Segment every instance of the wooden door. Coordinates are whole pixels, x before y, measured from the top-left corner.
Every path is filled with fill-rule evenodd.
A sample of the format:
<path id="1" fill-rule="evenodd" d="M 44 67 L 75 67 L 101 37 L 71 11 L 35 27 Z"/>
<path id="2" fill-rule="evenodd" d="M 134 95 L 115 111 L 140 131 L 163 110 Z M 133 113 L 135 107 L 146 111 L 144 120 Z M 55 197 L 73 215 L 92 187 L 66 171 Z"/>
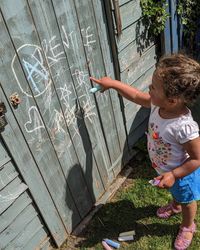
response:
<path id="1" fill-rule="evenodd" d="M 11 130 L 5 138 L 8 147 L 35 202 L 46 225 L 57 245 L 60 245 L 90 210 L 121 169 L 121 162 L 125 137 L 124 127 L 117 94 L 113 92 L 90 94 L 89 90 L 92 86 L 88 76 L 101 77 L 105 75 L 109 75 L 114 78 L 114 73 L 107 29 L 106 18 L 102 1 L 94 0 L 81 1 L 77 0 L 52 1 L 48 0 L 27 1 L 23 0 L 2 0 L 0 18 L 0 58 L 0 79 L 4 101 L 8 106 L 8 112 L 9 126 L 5 128 Z M 19 105 L 13 106 L 9 99 L 13 94 L 17 94 L 21 101 Z"/>

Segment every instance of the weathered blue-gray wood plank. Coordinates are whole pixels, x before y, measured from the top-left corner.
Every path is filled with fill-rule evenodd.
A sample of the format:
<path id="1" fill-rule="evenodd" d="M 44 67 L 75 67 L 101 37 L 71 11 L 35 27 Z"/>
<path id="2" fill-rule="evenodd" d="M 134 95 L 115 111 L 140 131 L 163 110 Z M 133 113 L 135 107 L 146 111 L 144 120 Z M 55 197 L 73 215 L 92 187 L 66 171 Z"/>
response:
<path id="1" fill-rule="evenodd" d="M 42 248 L 40 248 L 40 246 L 42 243 L 47 237 L 45 231 L 42 229 L 40 229 L 40 230 L 36 232 L 36 233 L 23 248 L 23 250 L 28 250 L 32 249 L 35 250 L 40 249 L 42 250 Z"/>
<path id="2" fill-rule="evenodd" d="M 2 189 L 9 183 L 18 176 L 18 174 L 15 169 L 12 162 L 11 161 L 7 163 L 0 169 L 0 190 Z"/>
<path id="3" fill-rule="evenodd" d="M 172 44 L 171 29 L 171 21 L 169 17 L 166 21 L 165 25 L 164 34 L 163 42 L 164 48 L 164 53 L 169 54 L 172 52 Z M 167 0 L 167 5 L 166 9 L 167 13 L 170 13 L 170 1 L 172 0 Z"/>
<path id="4" fill-rule="evenodd" d="M 142 16 L 142 13 L 140 5 L 140 0 L 133 0 L 129 2 L 128 2 L 120 7 L 120 11 L 122 26 L 122 30 L 124 29 L 135 22 L 136 21 Z"/>
<path id="5" fill-rule="evenodd" d="M 1 6 L 3 14 L 9 29 L 9 33 L 13 41 L 13 43 L 17 51 L 17 56 L 13 53 L 13 59 L 9 59 L 12 63 L 12 69 L 20 80 L 18 78 L 18 86 L 12 85 L 8 88 L 4 83 L 4 90 L 8 95 L 8 92 L 19 92 L 19 84 L 23 93 L 23 98 L 27 105 L 21 105 L 14 112 L 26 139 L 43 176 L 43 177 L 67 230 L 71 231 L 73 226 L 71 218 L 73 213 L 74 219 L 74 226 L 80 221 L 78 212 L 70 192 L 60 165 L 52 145 L 43 120 L 44 116 L 42 117 L 37 105 L 31 95 L 32 93 L 36 97 L 41 97 L 41 94 L 50 84 L 48 76 L 49 74 L 41 64 L 38 66 L 39 76 L 46 79 L 43 83 L 38 81 L 38 86 L 36 86 L 33 80 L 33 72 L 36 73 L 33 69 L 41 58 L 35 59 L 36 55 L 34 54 L 39 52 L 34 50 L 40 46 L 37 34 L 26 2 L 19 0 L 15 2 L 16 6 L 11 5 L 11 1 L 4 1 Z M 31 67 L 30 74 L 26 76 L 29 80 L 32 88 L 31 90 L 24 74 L 26 66 Z M 24 29 L 24 23 L 26 23 L 25 28 L 26 26 L 25 32 L 18 32 Z M 16 20 L 13 26 L 12 20 Z M 31 62 L 34 66 L 29 66 Z M 62 202 L 67 200 L 68 203 Z M 24 68 L 21 67 L 23 64 Z"/>
<path id="6" fill-rule="evenodd" d="M 98 32 L 100 39 L 101 49 L 105 66 L 105 74 L 113 78 L 115 78 L 115 74 L 113 64 L 113 59 L 111 51 L 111 42 L 110 40 L 108 26 L 105 12 L 104 7 L 101 2 L 97 0 L 93 0 L 94 11 L 96 19 L 96 23 L 98 28 Z M 126 138 L 124 126 L 121 112 L 119 112 L 120 108 L 120 105 L 118 95 L 116 91 L 110 91 L 109 95 L 111 99 L 115 122 L 115 126 L 117 127 L 117 133 L 116 137 L 118 137 L 120 147 L 121 151 L 122 151 L 124 144 L 125 138 Z M 98 92 L 97 94 L 101 99 L 101 96 Z M 112 163 L 112 167 L 114 164 L 116 163 Z M 121 153 L 120 155 L 117 157 L 120 157 Z M 106 91 L 105 94 L 107 93 Z"/>
<path id="7" fill-rule="evenodd" d="M 0 249 L 4 249 L 8 244 L 10 242 L 18 235 L 31 220 L 37 216 L 37 214 L 35 210 L 31 204 L 23 210 L 19 215 L 12 223 L 12 224 L 7 227 L 0 235 Z"/>
<path id="8" fill-rule="evenodd" d="M 171 37 L 172 53 L 178 53 L 179 47 L 179 35 L 178 22 L 177 5 L 177 1 L 171 0 L 170 1 L 170 5 L 169 3 L 170 9 L 170 16 L 171 26 L 170 24 L 171 31 L 170 33 Z"/>
<path id="9" fill-rule="evenodd" d="M 39 248 L 41 242 L 43 242 L 43 240 L 47 238 L 47 235 L 38 217 L 34 217 L 27 225 L 24 225 L 23 229 L 20 231 L 19 231 L 17 236 L 6 246 L 5 250 L 10 250 L 14 249 L 19 250 L 24 249 L 25 246 L 30 243 L 32 238 L 39 232 L 40 232 L 40 234 L 38 238 L 38 240 L 35 245 L 35 248 L 30 248 L 30 250 L 34 249 L 37 247 Z"/>
<path id="10" fill-rule="evenodd" d="M 76 14 L 75 6 L 73 1 L 64 1 L 58 3 L 54 0 L 54 7 L 60 30 L 65 30 L 61 33 L 62 39 L 66 44 L 66 38 L 75 31 L 73 43 L 69 48 L 65 45 L 65 53 L 66 53 L 69 65 L 72 66 L 71 71 L 73 78 L 73 82 L 78 98 L 76 108 L 77 120 L 76 120 L 80 137 L 84 146 L 84 152 L 81 156 L 79 149 L 76 150 L 82 166 L 85 166 L 84 172 L 87 183 L 90 182 L 90 186 L 93 193 L 92 196 L 96 197 L 95 191 L 98 195 L 98 191 L 102 184 L 100 180 L 101 179 L 105 187 L 108 183 L 108 175 L 106 170 L 110 164 L 108 154 L 105 143 L 103 139 L 103 135 L 101 131 L 99 131 L 100 127 L 99 121 L 97 117 L 98 113 L 96 109 L 94 98 L 89 92 L 91 85 L 89 80 L 88 65 L 85 55 L 84 47 L 89 47 L 91 50 L 94 45 L 95 38 L 93 34 L 94 30 L 90 29 L 90 24 L 86 23 L 84 27 L 79 28 L 79 23 Z M 78 47 L 78 53 L 76 50 Z M 98 171 L 100 175 L 99 177 Z"/>
<path id="11" fill-rule="evenodd" d="M 144 40 L 148 41 L 147 38 L 147 32 L 144 25 L 143 20 L 141 17 L 140 19 L 135 22 L 123 30 L 121 35 L 120 35 L 116 41 L 117 45 L 118 52 L 119 52 L 124 49 L 124 48 L 135 40 L 138 44 L 140 41 L 141 40 L 145 41 Z"/>
<path id="12" fill-rule="evenodd" d="M 156 52 L 156 48 L 157 47 L 153 46 L 143 54 L 140 58 L 136 58 L 136 59 L 126 70 L 121 73 L 121 80 L 130 84 L 132 83 L 142 75 L 146 70 L 146 69 L 150 68 L 154 65 L 156 64 L 157 60 Z"/>
<path id="13" fill-rule="evenodd" d="M 60 35 L 52 4 L 50 2 L 38 1 L 36 5 L 35 1 L 34 1 L 30 1 L 30 10 L 32 14 L 34 23 L 37 31 L 41 46 L 45 44 L 50 48 L 43 51 L 46 57 L 46 64 L 48 65 L 47 69 L 50 74 L 51 86 L 49 86 L 49 90 L 52 94 L 48 96 L 51 100 L 49 102 L 48 110 L 43 108 L 45 104 L 46 100 L 45 96 L 36 99 L 42 116 L 54 147 L 61 166 L 74 201 L 79 212 L 82 218 L 88 213 L 92 206 L 92 198 L 91 198 L 86 184 L 84 178 L 84 174 L 82 170 L 76 154 L 75 148 L 71 140 L 74 134 L 69 134 L 68 131 L 67 122 L 64 118 L 67 111 L 65 105 L 61 106 L 58 96 L 61 92 L 61 100 L 66 93 L 59 91 L 64 89 L 66 85 L 62 84 L 66 82 L 66 78 L 60 76 L 54 77 L 58 72 L 67 65 L 67 60 L 65 57 L 63 45 Z M 58 52 L 54 58 L 55 62 L 53 64 L 49 57 L 54 55 L 46 51 L 50 51 L 53 45 L 53 48 L 57 47 L 57 52 L 55 48 L 54 53 Z M 63 202 L 68 202 L 67 196 Z M 72 96 L 71 99 L 76 99 L 76 96 Z M 74 219 L 73 228 L 75 225 L 76 219 Z M 69 173 L 73 173 L 70 177 L 68 179 Z M 60 86 L 63 86 L 58 89 L 58 81 Z M 75 212 L 73 216 L 77 216 Z M 69 203 L 69 208 L 72 206 Z M 79 185 L 76 184 L 78 180 Z M 78 216 L 77 221 L 80 219 Z"/>
<path id="14" fill-rule="evenodd" d="M 2 144 L 2 139 L 0 139 L 0 170 L 3 166 L 3 165 L 10 161 L 10 158 L 4 147 L 3 142 Z"/>
<path id="15" fill-rule="evenodd" d="M 96 40 L 93 47 L 85 47 L 85 52 L 87 60 L 89 63 L 88 65 L 89 69 L 89 73 L 98 77 L 101 77 L 105 75 L 105 66 L 103 61 L 101 48 L 97 30 L 96 21 L 93 12 L 93 6 L 91 0 L 85 1 L 75 1 L 80 27 L 80 29 L 84 29 L 90 23 L 90 28 L 93 32 L 95 40 Z M 95 137 L 100 138 L 104 137 L 111 162 L 110 165 L 114 162 L 120 153 L 119 142 L 117 138 L 117 132 L 113 115 L 113 111 L 108 93 L 104 95 L 96 95 L 97 104 L 98 104 L 99 115 L 98 119 L 94 120 L 96 126 L 91 128 L 96 132 Z M 102 124 L 102 127 L 104 134 L 101 133 L 101 124 L 97 121 L 100 120 Z M 110 128 L 112 128 L 112 133 L 110 133 Z M 85 15 L 81 15 L 84 11 Z"/>
<path id="16" fill-rule="evenodd" d="M 19 129 L 17 124 L 6 100 L 1 89 L 0 93 L 1 99 L 5 104 L 8 110 L 6 114 L 7 119 L 9 125 L 6 126 L 5 130 L 2 134 L 2 136 L 7 145 L 25 180 L 28 185 L 31 192 L 39 208 L 41 213 L 47 224 L 57 244 L 60 245 L 66 237 L 66 232 L 60 219 L 54 204 L 49 194 L 39 171 L 35 163 L 27 145 L 21 132 Z M 1 83 L 8 97 L 14 92 L 16 92 L 16 79 L 13 78 L 11 68 L 11 62 L 15 53 L 14 48 L 13 48 L 8 34 L 4 25 L 2 17 L 0 17 L 1 37 L 0 41 L 1 55 L 0 66 L 1 78 Z M 19 114 L 19 120 L 23 119 L 27 119 L 26 110 L 25 106 L 24 109 Z M 19 95 L 21 96 L 23 104 L 24 102 L 23 95 Z M 48 207 L 48 213 L 46 213 L 46 207 Z M 18 77 L 24 76 L 19 74 Z M 38 151 L 36 151 L 36 155 L 38 155 Z M 19 151 L 19 144 L 21 149 Z M 22 122 L 22 128 L 24 125 Z M 9 89 L 8 86 L 8 81 L 9 83 Z M 48 168 L 45 169 L 48 171 Z"/>
<path id="17" fill-rule="evenodd" d="M 124 49 L 119 53 L 118 58 L 119 58 L 120 70 L 122 72 L 130 66 L 131 64 L 140 59 L 141 55 L 142 54 L 143 54 L 154 45 L 154 41 L 148 41 L 148 43 L 147 45 L 145 40 L 144 42 L 141 38 L 141 44 L 138 45 L 136 41 L 136 40 L 131 43 Z"/>
<path id="18" fill-rule="evenodd" d="M 132 1 L 130 0 L 119 0 L 119 6 L 120 6 L 126 3 Z"/>
<path id="19" fill-rule="evenodd" d="M 11 224 L 14 219 L 18 216 L 21 211 L 25 209 L 25 207 L 26 207 L 32 202 L 29 196 L 25 191 L 24 193 L 19 196 L 13 203 L 12 205 L 8 207 L 8 209 L 4 211 L 5 212 L 1 214 L 0 219 L 0 233 Z"/>
<path id="20" fill-rule="evenodd" d="M 51 246 L 49 237 L 47 238 L 42 242 L 41 243 L 39 247 L 40 250 L 48 250 L 52 249 L 52 246 Z"/>
<path id="21" fill-rule="evenodd" d="M 148 38 L 148 32 L 143 21 L 141 8 L 139 0 L 119 0 L 119 8 L 122 24 L 122 33 L 118 37 L 116 34 L 116 48 L 118 53 L 117 58 L 119 65 L 120 77 L 119 77 L 121 81 L 134 86 L 142 90 L 142 91 L 146 91 L 148 85 L 149 85 L 148 81 L 151 81 L 151 75 L 153 72 L 156 61 L 156 45 L 153 46 L 154 42 Z M 141 107 L 123 98 L 124 108 L 124 120 L 126 128 L 127 134 L 127 140 L 129 147 L 125 143 L 123 153 L 123 161 L 127 163 L 127 159 L 130 159 L 132 153 L 131 149 L 135 142 L 144 134 L 146 127 L 148 118 L 149 110 L 140 110 Z M 116 28 L 114 16 L 114 10 L 113 13 L 113 20 Z M 113 5 L 112 7 L 113 11 L 114 9 Z"/>
<path id="22" fill-rule="evenodd" d="M 28 188 L 26 184 L 22 183 L 22 181 L 17 177 L 9 183 L 5 188 L 0 191 L 0 214 L 4 212 L 21 194 Z"/>
<path id="23" fill-rule="evenodd" d="M 103 117 L 102 122 L 103 120 L 103 126 L 106 131 L 105 136 L 109 146 L 112 143 L 109 141 L 113 141 L 112 144 L 119 144 L 118 153 L 116 148 L 115 151 L 111 148 L 108 150 L 111 151 L 111 166 L 115 163 L 119 156 L 121 152 L 121 145 L 125 138 L 125 133 L 124 128 L 122 123 L 123 121 L 121 113 L 118 112 L 116 115 L 115 111 L 116 109 L 120 110 L 119 100 L 116 92 L 109 92 L 108 95 L 107 106 L 106 104 L 104 108 L 101 101 L 101 96 L 97 97 L 99 107 L 103 107 L 100 110 Z M 114 74 L 113 60 L 111 50 L 110 38 L 108 34 L 108 29 L 106 21 L 107 20 L 105 14 L 104 5 L 97 0 L 93 0 L 93 9 L 96 21 L 97 31 L 98 36 L 99 40 L 99 46 L 101 51 L 104 68 L 104 74 L 112 77 L 113 78 L 115 77 Z M 111 114 L 109 115 L 113 121 L 110 124 L 112 128 L 113 133 L 110 133 L 110 129 L 107 128 L 108 121 L 106 124 L 105 121 L 107 119 L 105 110 Z M 109 137 L 108 134 L 112 134 Z"/>
<path id="24" fill-rule="evenodd" d="M 149 68 L 147 67 L 143 74 L 131 84 L 130 85 L 137 88 L 142 91 L 148 91 L 149 85 L 150 85 L 152 81 L 152 77 L 153 73 L 155 70 L 155 65 L 154 65 Z M 126 108 L 128 106 L 126 105 L 130 105 L 133 103 L 128 100 L 124 98 L 124 103 Z"/>
<path id="25" fill-rule="evenodd" d="M 143 136 L 144 136 L 144 132 L 147 130 L 148 126 L 148 116 L 146 116 L 146 120 L 145 118 L 142 123 L 133 130 L 130 130 L 133 132 L 129 134 L 128 140 L 128 144 L 130 148 L 133 148 L 135 143 Z"/>
<path id="26" fill-rule="evenodd" d="M 149 115 L 149 110 L 147 109 L 141 109 L 141 105 L 137 105 L 127 100 L 124 100 L 125 106 L 125 115 L 127 120 L 126 123 L 127 130 L 130 135 Z M 147 92 L 148 92 L 148 87 L 151 83 L 153 73 L 155 69 L 155 66 L 153 66 L 153 67 L 149 69 L 138 79 L 132 84 L 132 86 L 136 87 L 142 91 Z"/>

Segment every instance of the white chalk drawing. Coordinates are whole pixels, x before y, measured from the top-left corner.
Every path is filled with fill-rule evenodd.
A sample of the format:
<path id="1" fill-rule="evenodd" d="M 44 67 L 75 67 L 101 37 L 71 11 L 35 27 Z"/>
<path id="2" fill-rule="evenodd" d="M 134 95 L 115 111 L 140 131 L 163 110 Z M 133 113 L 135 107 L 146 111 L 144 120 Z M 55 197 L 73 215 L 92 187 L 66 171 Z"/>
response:
<path id="1" fill-rule="evenodd" d="M 42 51 L 40 47 L 36 45 L 28 44 L 26 44 L 21 46 L 21 47 L 17 49 L 17 54 L 15 54 L 11 63 L 11 67 L 15 78 L 18 85 L 20 89 L 26 96 L 31 97 L 32 97 L 32 93 L 31 92 L 26 90 L 21 84 L 16 73 L 16 70 L 18 66 L 17 55 L 23 56 L 22 64 L 23 64 L 26 74 L 27 78 L 31 84 L 32 88 L 33 96 L 37 97 L 43 94 L 51 83 L 51 79 L 49 78 L 49 74 L 47 70 L 44 66 L 44 62 L 42 58 Z M 22 75 L 22 72 L 18 73 Z M 27 53 L 28 50 L 28 55 Z"/>
<path id="2" fill-rule="evenodd" d="M 42 114 L 42 116 L 46 114 L 45 113 L 48 111 L 50 114 L 51 112 L 51 106 L 52 98 L 53 92 L 52 94 L 52 89 L 51 84 L 47 89 L 45 93 L 44 94 L 42 99 L 43 99 L 44 106 L 44 110 Z"/>
<path id="3" fill-rule="evenodd" d="M 3 177 L 1 173 L 0 174 L 0 186 L 4 187 L 3 188 L 0 192 L 0 203 L 5 202 L 9 202 L 16 199 L 24 190 L 24 183 L 22 186 L 21 184 L 17 186 L 16 190 L 13 191 L 13 192 L 6 190 L 5 189 L 5 188 L 9 182 L 13 181 L 13 178 L 16 177 L 16 172 L 13 172 L 9 174 L 7 173 L 5 173 Z M 6 183 L 5 181 L 6 179 Z"/>
<path id="4" fill-rule="evenodd" d="M 64 26 L 62 24 L 62 28 L 61 26 L 64 36 L 63 43 L 66 48 L 69 49 L 72 47 L 73 50 L 78 49 L 78 45 L 76 33 L 73 31 L 68 34 L 66 31 Z"/>
<path id="5" fill-rule="evenodd" d="M 64 103 L 65 107 L 64 116 L 66 120 L 68 126 L 73 125 L 75 125 L 77 121 L 75 120 L 77 120 L 76 116 L 75 112 L 76 114 L 76 105 L 75 105 L 72 107 L 70 107 L 69 103 L 66 102 Z"/>
<path id="6" fill-rule="evenodd" d="M 28 113 L 29 120 L 24 124 L 24 127 L 27 133 L 32 133 L 34 131 L 39 130 L 43 128 L 45 128 L 43 122 L 36 106 L 33 106 L 29 108 Z"/>
<path id="7" fill-rule="evenodd" d="M 65 133 L 65 131 L 62 127 L 62 126 L 64 123 L 64 118 L 62 112 L 60 112 L 55 109 L 54 108 L 55 116 L 54 115 L 55 130 L 56 132 L 60 132 Z"/>
<path id="8" fill-rule="evenodd" d="M 16 190 L 12 192 L 8 191 L 4 194 L 0 194 L 0 203 L 3 202 L 9 202 L 16 199 L 24 190 L 24 186 L 19 185 L 21 186 L 17 187 L 17 190 Z"/>
<path id="9" fill-rule="evenodd" d="M 76 79 L 80 87 L 81 86 L 87 83 L 86 82 L 85 80 L 87 76 L 88 79 L 88 74 L 83 72 L 84 71 L 80 71 L 79 69 L 76 69 L 74 73 L 71 75 L 75 76 Z"/>
<path id="10" fill-rule="evenodd" d="M 17 53 L 14 56 L 11 63 L 11 67 L 15 78 L 20 89 L 23 93 L 29 97 L 38 97 L 43 94 L 51 83 L 51 78 L 47 67 L 51 67 L 56 63 L 66 58 L 64 50 L 63 45 L 67 48 L 79 49 L 79 45 L 78 45 L 76 32 L 73 31 L 68 34 L 67 33 L 64 26 L 62 26 L 62 31 L 64 34 L 64 39 L 61 44 L 61 42 L 57 42 L 57 37 L 53 36 L 48 42 L 45 38 L 41 43 L 42 48 L 36 45 L 32 44 L 25 44 L 21 46 L 17 49 Z M 22 62 L 26 76 L 30 83 L 32 88 L 32 94 L 30 90 L 24 89 L 19 79 L 21 78 L 17 76 L 17 71 L 19 75 L 23 72 L 16 70 L 21 67 L 17 59 L 17 54 L 22 58 Z M 91 27 L 89 26 L 85 29 L 81 29 L 82 36 L 84 40 L 84 46 L 87 47 L 92 48 L 92 44 L 96 43 L 96 40 L 92 37 L 94 36 L 90 31 Z M 43 56 L 45 56 L 46 60 L 47 65 L 45 67 Z"/>
<path id="11" fill-rule="evenodd" d="M 86 103 L 84 100 L 83 103 L 84 117 L 84 118 L 88 118 L 91 123 L 93 123 L 91 117 L 96 116 L 95 112 L 92 112 L 92 111 L 95 107 L 96 106 L 92 105 L 91 104 L 87 99 Z"/>
<path id="12" fill-rule="evenodd" d="M 81 29 L 81 31 L 83 35 L 83 38 L 84 36 L 86 41 L 84 42 L 84 46 L 87 47 L 91 47 L 91 43 L 92 44 L 96 43 L 96 40 L 93 40 L 93 34 L 91 33 L 89 33 L 89 31 L 91 27 L 89 26 L 85 29 Z"/>
<path id="13" fill-rule="evenodd" d="M 50 67 L 56 63 L 63 59 L 66 59 L 65 54 L 63 50 L 63 47 L 61 43 L 57 43 L 56 40 L 56 36 L 53 36 L 48 42 L 45 38 L 42 42 L 42 47 L 44 51 L 45 56 L 47 60 L 48 64 Z"/>
<path id="14" fill-rule="evenodd" d="M 69 97 L 71 94 L 72 93 L 69 89 L 67 85 L 68 84 L 64 84 L 64 86 L 56 89 L 59 90 L 61 93 L 60 100 L 62 101 L 63 100 L 65 102 L 69 102 Z"/>
<path id="15" fill-rule="evenodd" d="M 28 111 L 28 121 L 25 122 L 24 126 L 25 130 L 29 135 L 28 143 L 35 146 L 36 151 L 42 151 L 42 145 L 46 143 L 45 129 L 45 125 L 49 132 L 51 139 L 54 144 L 56 151 L 57 149 L 60 157 L 66 149 L 66 144 L 69 148 L 72 144 L 71 140 L 77 139 L 75 137 L 80 137 L 79 130 L 77 126 L 77 106 L 76 93 L 83 110 L 82 118 L 88 119 L 92 123 L 92 118 L 96 116 L 95 109 L 91 94 L 89 92 L 90 87 L 89 78 L 87 70 L 76 68 L 73 64 L 67 67 L 63 67 L 63 59 L 67 62 L 65 49 L 79 50 L 78 35 L 77 31 L 73 31 L 67 32 L 63 25 L 61 29 L 63 40 L 59 40 L 54 34 L 49 40 L 43 39 L 41 43 L 41 47 L 31 44 L 25 44 L 19 47 L 16 54 L 14 56 L 11 65 L 12 70 L 17 83 L 20 89 L 27 97 L 27 99 L 41 97 L 44 104 L 43 109 L 40 110 L 41 116 L 36 106 L 29 103 L 30 106 L 27 105 Z M 87 53 L 92 52 L 94 46 L 96 42 L 90 26 L 80 30 L 84 47 L 88 49 Z M 27 79 L 29 83 L 30 89 L 28 85 L 20 83 L 22 73 L 18 61 L 18 54 L 21 59 L 22 65 Z M 67 71 L 72 72 L 72 76 L 74 77 L 75 85 L 71 82 L 64 82 L 60 86 L 60 79 L 65 79 Z M 57 110 L 53 103 L 53 96 L 57 94 L 62 105 L 62 110 Z M 44 126 L 42 118 L 45 114 L 49 118 L 48 122 L 46 121 Z M 55 82 L 55 89 L 52 84 L 52 80 Z M 70 131 L 70 136 L 66 128 L 68 127 Z M 92 64 L 89 65 L 93 72 Z M 56 85 L 59 80 L 59 88 Z"/>

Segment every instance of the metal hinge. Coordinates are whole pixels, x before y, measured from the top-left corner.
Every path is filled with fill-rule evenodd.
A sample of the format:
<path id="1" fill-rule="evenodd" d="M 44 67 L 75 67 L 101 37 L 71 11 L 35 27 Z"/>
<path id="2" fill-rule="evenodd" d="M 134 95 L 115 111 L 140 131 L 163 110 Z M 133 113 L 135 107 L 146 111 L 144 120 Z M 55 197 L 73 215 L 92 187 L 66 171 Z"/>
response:
<path id="1" fill-rule="evenodd" d="M 114 14 L 116 26 L 117 32 L 117 36 L 120 36 L 122 32 L 122 25 L 120 12 L 119 1 L 117 0 L 112 0 L 113 5 L 114 9 Z"/>

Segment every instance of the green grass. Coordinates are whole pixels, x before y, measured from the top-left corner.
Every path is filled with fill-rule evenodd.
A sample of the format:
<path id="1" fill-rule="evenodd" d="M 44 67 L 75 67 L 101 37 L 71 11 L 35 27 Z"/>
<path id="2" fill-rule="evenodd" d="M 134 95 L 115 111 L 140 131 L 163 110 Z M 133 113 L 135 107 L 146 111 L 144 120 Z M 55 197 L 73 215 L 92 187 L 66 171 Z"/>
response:
<path id="1" fill-rule="evenodd" d="M 151 169 L 147 154 L 140 142 L 139 147 L 143 152 L 144 159 L 139 161 L 132 160 L 133 173 L 129 177 L 116 194 L 113 199 L 103 206 L 94 217 L 89 225 L 81 236 L 84 240 L 79 243 L 78 249 L 83 250 L 95 249 L 96 250 L 102 250 L 103 248 L 101 243 L 102 239 L 107 238 L 116 240 L 120 232 L 135 230 L 136 234 L 134 241 L 126 242 L 121 243 L 120 249 L 127 250 L 135 250 L 133 249 L 142 250 L 148 249 L 159 250 L 164 250 L 173 249 L 173 243 L 175 239 L 181 219 L 181 215 L 177 215 L 167 220 L 162 220 L 156 217 L 156 211 L 159 206 L 166 204 L 171 200 L 171 195 L 165 190 L 161 190 L 150 185 L 148 181 L 154 177 L 155 173 L 153 169 Z M 196 250 L 200 249 L 200 233 L 197 232 L 191 245 L 190 249 Z M 196 219 L 197 223 L 200 217 L 200 212 L 199 212 Z"/>

